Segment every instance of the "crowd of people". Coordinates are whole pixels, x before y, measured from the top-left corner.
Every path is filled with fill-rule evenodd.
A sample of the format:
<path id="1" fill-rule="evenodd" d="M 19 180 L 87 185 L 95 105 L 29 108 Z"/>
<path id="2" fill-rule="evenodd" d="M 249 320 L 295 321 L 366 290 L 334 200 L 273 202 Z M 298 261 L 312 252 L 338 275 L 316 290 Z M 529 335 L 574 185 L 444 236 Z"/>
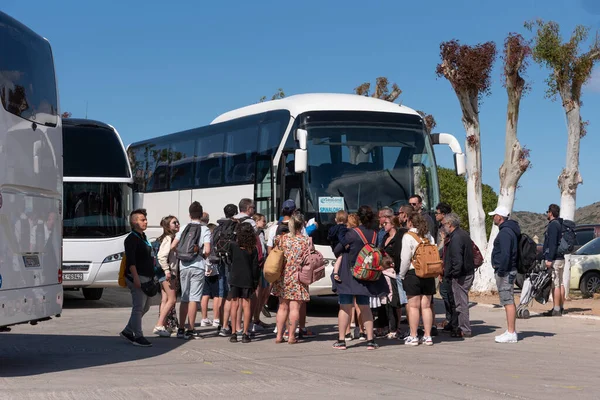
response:
<path id="1" fill-rule="evenodd" d="M 161 290 L 159 316 L 153 334 L 162 337 L 176 336 L 183 339 L 199 339 L 203 337 L 196 328 L 196 317 L 200 306 L 202 315 L 200 327 L 215 326 L 219 335 L 235 342 L 250 343 L 253 336 L 270 328 L 261 319 L 261 315 L 271 316 L 266 304 L 271 294 L 279 299 L 275 329 L 275 343 L 294 343 L 316 336 L 306 327 L 306 305 L 310 298 L 309 285 L 300 281 L 298 273 L 307 250 L 314 248 L 311 237 L 317 222 L 307 221 L 291 199 L 283 202 L 280 219 L 268 225 L 264 216 L 255 212 L 254 201 L 244 198 L 238 203 L 224 206 L 224 217 L 211 224 L 200 203 L 195 201 L 189 207 L 190 223 L 181 228 L 176 216 L 165 216 L 161 222 L 163 234 L 151 244 L 144 233 L 147 227 L 146 210 L 133 210 L 130 216 L 132 231 L 125 241 L 126 283 L 132 297 L 131 317 L 121 336 L 136 346 L 152 346 L 142 332 L 142 318 L 151 305 L 146 287 L 158 278 Z M 436 207 L 435 220 L 423 210 L 422 197 L 415 195 L 397 211 L 385 206 L 376 213 L 368 206 L 359 207 L 356 213 L 338 212 L 328 236 L 336 260 L 330 283 L 339 303 L 338 336 L 332 348 L 344 350 L 349 340 L 365 341 L 368 350 L 378 349 L 377 338 L 397 339 L 410 346 L 432 345 L 440 329 L 457 338 L 468 338 L 472 336 L 469 314 L 469 293 L 481 255 L 449 204 L 441 203 Z M 515 343 L 518 339 L 515 328 L 516 312 L 513 288 L 517 269 L 518 223 L 510 219 L 507 209 L 499 207 L 490 213 L 499 229 L 492 256 L 500 302 L 506 311 L 508 330 L 495 338 L 498 343 Z M 361 280 L 353 276 L 352 268 L 366 246 L 372 246 L 384 255 L 382 273 L 377 280 Z M 438 276 L 423 276 L 418 273 L 418 252 L 433 245 L 443 267 Z M 281 251 L 285 260 L 281 276 L 271 284 L 265 278 L 263 268 L 266 258 L 274 249 Z M 438 325 L 435 320 L 434 297 L 438 288 L 445 308 L 445 320 Z M 401 330 L 402 308 L 410 329 Z M 213 319 L 208 316 L 209 299 L 213 299 Z M 181 306 L 175 310 L 178 294 Z M 558 274 L 559 262 L 553 261 Z"/>

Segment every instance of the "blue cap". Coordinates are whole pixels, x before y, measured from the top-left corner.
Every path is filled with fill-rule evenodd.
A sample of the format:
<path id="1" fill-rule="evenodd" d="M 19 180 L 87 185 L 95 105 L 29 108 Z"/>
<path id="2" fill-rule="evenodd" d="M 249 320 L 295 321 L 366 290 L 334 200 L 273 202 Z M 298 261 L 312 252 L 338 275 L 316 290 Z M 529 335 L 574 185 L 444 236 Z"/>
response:
<path id="1" fill-rule="evenodd" d="M 284 201 L 282 206 L 282 210 L 286 210 L 293 211 L 296 209 L 296 205 L 294 201 L 290 199 Z"/>

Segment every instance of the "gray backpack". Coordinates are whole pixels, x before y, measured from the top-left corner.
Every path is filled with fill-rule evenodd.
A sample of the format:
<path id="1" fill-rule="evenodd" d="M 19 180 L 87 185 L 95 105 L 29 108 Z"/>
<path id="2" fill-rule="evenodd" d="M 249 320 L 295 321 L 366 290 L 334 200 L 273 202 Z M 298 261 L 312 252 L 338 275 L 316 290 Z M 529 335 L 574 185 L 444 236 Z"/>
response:
<path id="1" fill-rule="evenodd" d="M 202 225 L 200 224 L 191 223 L 187 225 L 182 234 L 176 250 L 177 258 L 181 261 L 187 262 L 194 261 L 200 254 L 201 245 L 199 245 L 202 229 Z"/>

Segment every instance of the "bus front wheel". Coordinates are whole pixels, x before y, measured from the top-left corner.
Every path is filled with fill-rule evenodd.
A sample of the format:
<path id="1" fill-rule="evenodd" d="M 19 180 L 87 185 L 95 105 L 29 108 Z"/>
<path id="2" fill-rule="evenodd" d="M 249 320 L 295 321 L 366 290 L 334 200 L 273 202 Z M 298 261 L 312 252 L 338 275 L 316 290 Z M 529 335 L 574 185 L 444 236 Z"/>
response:
<path id="1" fill-rule="evenodd" d="M 83 295 L 86 300 L 100 300 L 102 296 L 103 292 L 103 288 L 83 288 L 82 291 Z"/>

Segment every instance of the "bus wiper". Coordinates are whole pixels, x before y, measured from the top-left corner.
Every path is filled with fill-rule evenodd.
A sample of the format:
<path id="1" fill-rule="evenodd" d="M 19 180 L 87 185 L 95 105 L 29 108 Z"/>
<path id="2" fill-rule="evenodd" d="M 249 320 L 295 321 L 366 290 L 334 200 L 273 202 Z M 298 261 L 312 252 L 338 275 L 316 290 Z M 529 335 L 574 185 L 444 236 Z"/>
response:
<path id="1" fill-rule="evenodd" d="M 386 171 L 389 176 L 402 190 L 404 194 L 404 198 L 408 198 L 409 195 L 408 194 L 403 185 L 393 176 L 389 170 L 388 168 Z"/>

